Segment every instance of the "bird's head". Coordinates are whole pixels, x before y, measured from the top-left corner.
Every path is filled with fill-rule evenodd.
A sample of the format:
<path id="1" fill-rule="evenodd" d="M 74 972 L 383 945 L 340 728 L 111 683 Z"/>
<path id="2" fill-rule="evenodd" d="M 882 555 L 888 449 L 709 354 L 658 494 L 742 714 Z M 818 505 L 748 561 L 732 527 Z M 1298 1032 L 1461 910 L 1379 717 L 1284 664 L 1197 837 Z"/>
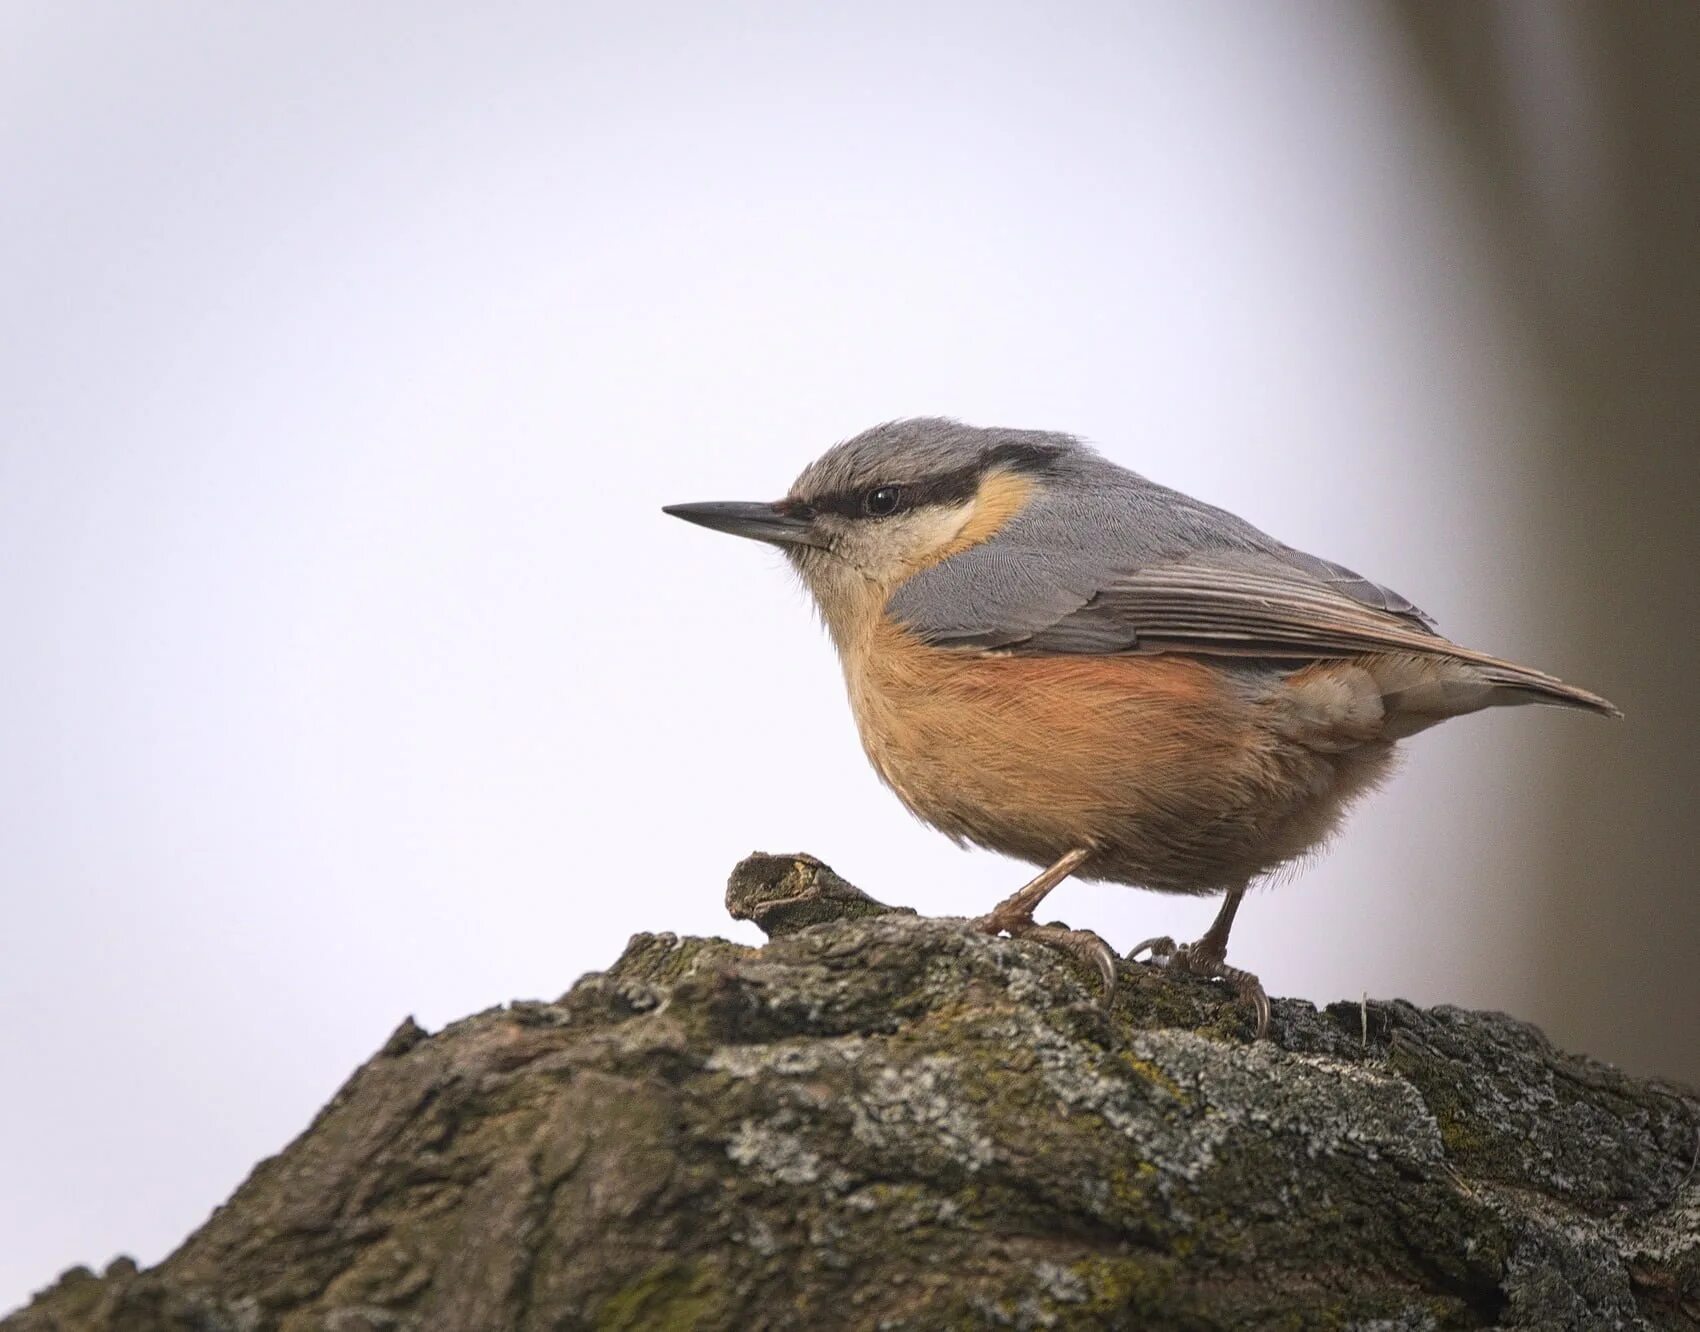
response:
<path id="1" fill-rule="evenodd" d="M 1033 431 L 975 428 L 947 419 L 919 418 L 883 424 L 836 445 L 804 469 L 783 499 L 772 502 L 722 502 L 671 505 L 663 511 L 702 526 L 780 546 L 804 580 L 833 633 L 840 638 L 848 623 L 883 605 L 894 589 L 919 571 L 994 537 L 1044 488 L 1067 475 L 1069 461 L 1087 450 L 1070 436 Z"/>

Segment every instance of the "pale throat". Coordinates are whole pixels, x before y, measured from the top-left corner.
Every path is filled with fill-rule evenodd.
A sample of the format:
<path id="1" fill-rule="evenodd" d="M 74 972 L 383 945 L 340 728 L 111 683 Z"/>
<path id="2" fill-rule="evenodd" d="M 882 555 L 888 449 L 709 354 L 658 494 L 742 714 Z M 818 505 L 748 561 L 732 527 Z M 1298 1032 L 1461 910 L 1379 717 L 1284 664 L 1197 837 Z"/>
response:
<path id="1" fill-rule="evenodd" d="M 811 587 L 849 678 L 856 680 L 877 633 L 885 626 L 884 609 L 891 595 L 908 579 L 953 556 L 990 540 L 1027 506 L 1037 487 L 1032 478 L 1018 472 L 999 470 L 984 477 L 974 495 L 960 504 L 921 509 L 868 535 L 867 543 L 850 558 L 831 559 L 811 581 Z"/>

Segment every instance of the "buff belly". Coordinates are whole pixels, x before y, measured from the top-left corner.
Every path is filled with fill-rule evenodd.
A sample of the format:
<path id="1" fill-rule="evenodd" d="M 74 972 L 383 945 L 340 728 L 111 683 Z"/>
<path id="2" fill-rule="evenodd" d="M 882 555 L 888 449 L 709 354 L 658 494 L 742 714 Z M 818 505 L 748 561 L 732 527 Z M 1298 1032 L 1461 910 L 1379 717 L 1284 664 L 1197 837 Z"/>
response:
<path id="1" fill-rule="evenodd" d="M 1347 661 L 1287 672 L 1187 656 L 1017 656 L 926 648 L 888 626 L 846 667 L 852 702 L 866 753 L 880 775 L 914 814 L 949 835 L 1041 866 L 1080 846 L 1095 852 L 1081 875 L 1178 893 L 1209 893 L 1240 885 L 1312 849 L 1329 834 L 1352 797 L 1368 789 L 1390 764 L 1392 744 L 1379 738 L 1380 706 L 1367 672 Z"/>

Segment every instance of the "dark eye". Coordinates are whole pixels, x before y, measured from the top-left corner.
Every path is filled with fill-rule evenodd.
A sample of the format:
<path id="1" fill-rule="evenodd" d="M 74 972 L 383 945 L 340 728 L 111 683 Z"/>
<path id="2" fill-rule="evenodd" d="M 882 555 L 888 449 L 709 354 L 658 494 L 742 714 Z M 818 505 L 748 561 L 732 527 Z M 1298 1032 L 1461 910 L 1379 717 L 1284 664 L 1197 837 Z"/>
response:
<path id="1" fill-rule="evenodd" d="M 899 487 L 887 485 L 876 488 L 866 493 L 863 499 L 863 506 L 866 512 L 873 516 L 887 516 L 897 511 L 901 503 L 902 495 Z"/>

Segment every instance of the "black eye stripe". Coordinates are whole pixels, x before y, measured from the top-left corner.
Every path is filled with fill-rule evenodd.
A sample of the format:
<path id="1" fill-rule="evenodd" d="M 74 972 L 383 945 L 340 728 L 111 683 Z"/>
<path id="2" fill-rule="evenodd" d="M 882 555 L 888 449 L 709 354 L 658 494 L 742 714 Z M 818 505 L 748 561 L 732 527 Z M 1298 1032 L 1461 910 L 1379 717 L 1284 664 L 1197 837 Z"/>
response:
<path id="1" fill-rule="evenodd" d="M 910 509 L 929 504 L 945 504 L 964 501 L 977 493 L 981 473 L 976 467 L 901 485 L 887 484 L 830 493 L 813 498 L 808 502 L 817 510 L 852 517 L 866 516 L 872 511 L 867 502 L 876 491 L 894 490 L 900 493 L 900 507 Z"/>
<path id="2" fill-rule="evenodd" d="M 809 497 L 805 503 L 814 510 L 853 518 L 869 516 L 866 499 L 874 491 L 890 487 L 901 491 L 900 507 L 906 510 L 930 504 L 942 505 L 962 502 L 976 495 L 981 480 L 987 472 L 1000 467 L 1040 476 L 1049 471 L 1063 450 L 1041 445 L 1009 444 L 992 449 L 978 462 L 960 468 L 911 481 L 883 481 Z"/>

